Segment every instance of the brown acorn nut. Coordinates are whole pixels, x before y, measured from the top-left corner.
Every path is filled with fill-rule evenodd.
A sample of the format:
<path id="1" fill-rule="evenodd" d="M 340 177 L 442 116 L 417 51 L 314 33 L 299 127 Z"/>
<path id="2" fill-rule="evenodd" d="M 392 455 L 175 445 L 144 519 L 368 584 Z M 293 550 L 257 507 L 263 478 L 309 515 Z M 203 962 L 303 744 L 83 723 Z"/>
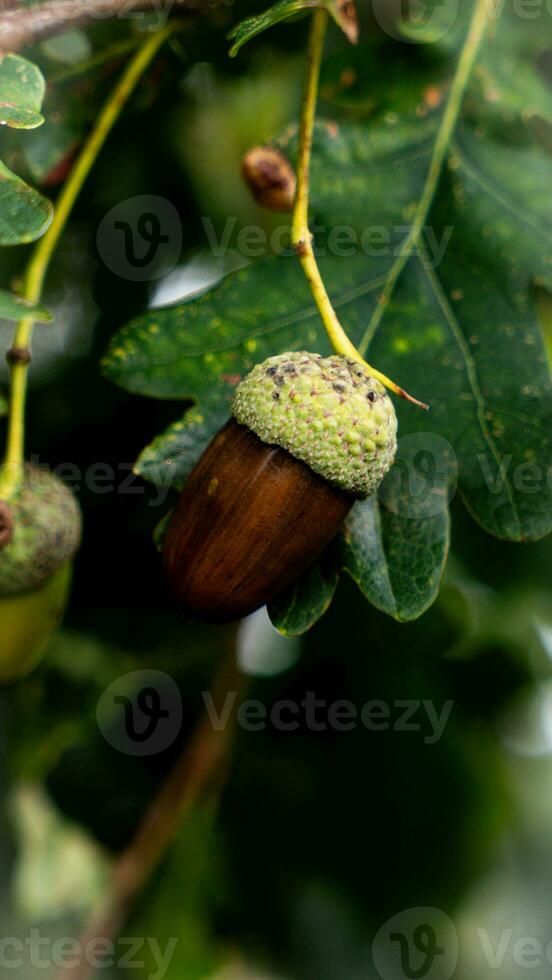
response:
<path id="1" fill-rule="evenodd" d="M 336 356 L 324 359 L 317 355 L 301 352 L 272 357 L 256 367 L 237 388 L 233 405 L 234 418 L 215 437 L 198 462 L 183 491 L 168 528 L 163 553 L 165 576 L 172 596 L 187 617 L 215 623 L 229 622 L 249 614 L 272 599 L 313 563 L 336 534 L 357 497 L 372 493 L 392 464 L 396 445 L 396 418 L 393 406 L 382 386 L 356 362 Z"/>
<path id="2" fill-rule="evenodd" d="M 245 155 L 242 162 L 242 169 L 243 175 L 256 201 L 264 208 L 277 212 L 290 212 L 293 208 L 296 191 L 296 174 L 288 159 L 277 149 L 267 146 L 257 146 L 248 151 Z"/>

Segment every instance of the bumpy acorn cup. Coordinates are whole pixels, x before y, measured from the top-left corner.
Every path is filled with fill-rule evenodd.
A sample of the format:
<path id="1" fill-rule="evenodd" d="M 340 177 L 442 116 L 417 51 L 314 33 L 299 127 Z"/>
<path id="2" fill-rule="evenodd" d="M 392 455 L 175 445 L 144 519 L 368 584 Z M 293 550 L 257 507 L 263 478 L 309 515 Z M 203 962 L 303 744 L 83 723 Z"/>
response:
<path id="1" fill-rule="evenodd" d="M 80 542 L 81 522 L 79 507 L 74 497 L 59 479 L 46 471 L 27 466 L 21 488 L 8 502 L 0 502 L 0 684 L 11 682 L 28 673 L 41 657 L 49 638 L 59 622 L 67 601 L 71 577 L 71 562 Z"/>
<path id="2" fill-rule="evenodd" d="M 248 614 L 272 599 L 314 562 L 336 534 L 356 499 L 373 494 L 392 464 L 396 448 L 397 422 L 394 407 L 381 384 L 356 362 L 339 356 L 327 357 L 301 352 L 274 356 L 256 367 L 236 389 L 232 408 L 234 416 L 212 441 L 193 471 L 177 505 L 164 542 L 164 568 L 169 590 L 185 616 L 215 623 L 229 622 Z"/>

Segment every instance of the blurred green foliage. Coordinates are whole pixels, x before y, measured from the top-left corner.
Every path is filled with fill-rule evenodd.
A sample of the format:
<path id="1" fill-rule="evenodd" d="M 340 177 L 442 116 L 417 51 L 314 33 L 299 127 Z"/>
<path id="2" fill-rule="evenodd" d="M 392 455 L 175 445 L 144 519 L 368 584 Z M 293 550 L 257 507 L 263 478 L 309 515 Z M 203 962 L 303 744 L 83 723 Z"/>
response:
<path id="1" fill-rule="evenodd" d="M 400 700 L 454 704 L 441 738 L 429 745 L 426 715 L 421 731 L 312 731 L 303 722 L 297 731 L 239 729 L 225 788 L 197 805 L 124 927 L 124 936 L 155 936 L 161 949 L 179 938 L 166 978 L 365 980 L 376 976 L 370 950 L 372 938 L 386 919 L 403 908 L 434 905 L 449 912 L 462 935 L 466 924 L 523 921 L 524 934 L 549 937 L 537 904 L 546 896 L 552 861 L 548 827 L 552 794 L 549 684 L 552 643 L 551 541 L 513 545 L 485 534 L 454 498 L 451 559 L 443 588 L 434 607 L 415 623 L 399 624 L 370 606 L 347 579 L 341 582 L 330 612 L 301 640 L 283 640 L 281 669 L 269 666 L 274 637 L 267 626 L 255 636 L 256 659 L 247 696 L 270 706 L 285 698 L 299 703 L 310 691 L 325 702 L 383 700 L 397 720 Z M 126 493 L 121 487 L 144 445 L 168 424 L 182 405 L 131 398 L 102 378 L 97 365 L 114 331 L 146 307 L 154 288 L 120 279 L 103 264 L 96 248 L 97 227 L 108 210 L 123 199 L 146 193 L 168 198 L 185 218 L 181 263 L 185 268 L 207 249 L 202 216 L 220 228 L 227 214 L 237 215 L 238 228 L 254 221 L 270 230 L 272 223 L 247 197 L 239 179 L 240 154 L 295 118 L 304 24 L 278 27 L 229 61 L 225 33 L 251 3 L 196 19 L 161 55 L 108 143 L 84 191 L 48 279 L 45 303 L 56 315 L 54 324 L 38 332 L 28 418 L 29 452 L 53 467 L 69 465 L 85 514 L 85 534 L 66 622 L 37 673 L 2 694 L 1 711 L 0 911 L 2 936 L 25 936 L 38 925 L 46 937 L 79 936 L 85 913 L 94 907 L 107 868 L 127 843 L 205 710 L 202 698 L 235 636 L 232 630 L 180 623 L 166 604 L 152 532 L 172 500 L 136 479 Z M 43 128 L 19 141 L 6 138 L 6 161 L 54 194 L 65 155 L 73 153 L 120 70 L 134 33 L 129 24 L 100 22 L 88 31 L 78 58 L 61 64 L 50 44 L 30 53 L 50 80 Z M 175 743 L 157 756 L 136 758 L 117 751 L 97 728 L 96 706 L 105 689 L 124 674 L 152 666 L 175 678 L 183 700 L 183 721 Z M 2 283 L 19 275 L 27 253 L 18 249 L 0 251 Z M 460 977 L 494 975 L 475 951 L 462 960 Z M 112 469 L 114 489 L 96 493 L 90 475 L 99 462 Z M 13 977 L 54 976 L 27 965 Z M 156 973 L 150 948 L 139 977 Z M 0 339 L 7 349 L 11 328 L 0 325 Z M 516 980 L 509 959 L 500 977 Z M 332 46 L 346 45 L 335 31 Z"/>

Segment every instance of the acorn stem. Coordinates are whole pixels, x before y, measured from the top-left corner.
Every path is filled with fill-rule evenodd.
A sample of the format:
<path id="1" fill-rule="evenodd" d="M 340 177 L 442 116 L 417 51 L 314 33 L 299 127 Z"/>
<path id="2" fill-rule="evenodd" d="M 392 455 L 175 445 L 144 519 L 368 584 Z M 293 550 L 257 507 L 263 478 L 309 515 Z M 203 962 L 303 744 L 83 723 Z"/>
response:
<path id="1" fill-rule="evenodd" d="M 322 57 L 328 18 L 327 10 L 318 9 L 313 14 L 307 54 L 307 63 L 302 104 L 297 171 L 297 188 L 292 225 L 292 243 L 297 253 L 332 347 L 336 353 L 352 359 L 364 365 L 371 375 L 393 392 L 424 409 L 429 407 L 411 396 L 393 381 L 369 364 L 365 360 L 349 338 L 339 320 L 325 286 L 314 253 L 308 219 L 310 184 L 310 169 L 313 133 Z"/>
<path id="2" fill-rule="evenodd" d="M 143 74 L 162 45 L 181 25 L 175 22 L 148 37 L 128 65 L 111 93 L 60 194 L 52 223 L 35 248 L 25 273 L 22 297 L 32 302 L 40 301 L 46 274 L 53 254 L 78 196 L 105 142 L 125 105 Z M 4 463 L 0 470 L 0 500 L 8 500 L 17 490 L 23 477 L 26 397 L 28 370 L 28 362 L 19 361 L 10 364 L 10 405 L 6 449 Z M 25 317 L 16 326 L 11 347 L 18 349 L 29 349 L 34 323 L 33 317 Z"/>

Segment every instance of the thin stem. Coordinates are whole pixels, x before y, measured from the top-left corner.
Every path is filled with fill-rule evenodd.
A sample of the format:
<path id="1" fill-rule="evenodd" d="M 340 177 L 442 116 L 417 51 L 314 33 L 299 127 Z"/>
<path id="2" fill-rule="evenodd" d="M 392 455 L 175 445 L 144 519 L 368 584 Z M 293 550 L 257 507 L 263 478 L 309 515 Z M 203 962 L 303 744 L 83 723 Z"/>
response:
<path id="1" fill-rule="evenodd" d="M 377 305 L 359 349 L 363 354 L 367 349 L 369 344 L 380 323 L 398 280 L 402 272 L 421 236 L 428 213 L 433 201 L 452 134 L 457 122 L 463 99 L 464 93 L 489 23 L 488 0 L 478 0 L 460 57 L 441 125 L 435 143 L 424 190 L 419 202 L 410 231 L 399 256 L 390 271 Z"/>
<path id="2" fill-rule="evenodd" d="M 59 196 L 52 224 L 35 248 L 24 278 L 23 297 L 32 302 L 38 302 L 41 296 L 45 277 L 53 254 L 78 196 L 103 146 L 122 110 L 141 77 L 164 42 L 177 28 L 172 24 L 147 39 L 125 70 L 120 80 L 106 102 L 93 130 L 73 168 Z M 0 499 L 7 499 L 16 491 L 21 479 L 24 460 L 24 424 L 28 368 L 28 356 L 15 359 L 11 366 L 10 407 L 5 461 L 0 474 Z M 13 337 L 12 350 L 28 353 L 34 322 L 32 317 L 26 317 L 17 324 Z"/>
<path id="3" fill-rule="evenodd" d="M 235 714 L 224 727 L 214 727 L 210 718 L 203 717 L 156 797 L 152 801 L 133 840 L 116 861 L 106 894 L 86 925 L 80 941 L 80 948 L 84 949 L 98 937 L 114 939 L 122 928 L 134 904 L 143 892 L 153 873 L 198 803 L 209 800 L 216 803 L 220 797 L 228 770 L 233 740 L 236 732 Z M 229 693 L 242 696 L 247 686 L 247 678 L 238 670 L 233 652 L 230 660 L 223 664 L 213 684 L 213 700 L 220 713 Z M 88 961 L 80 960 L 72 967 L 64 967 L 59 974 L 59 980 L 89 980 L 95 971 Z"/>
<path id="4" fill-rule="evenodd" d="M 310 181 L 310 164 L 312 148 L 312 141 L 323 50 L 328 21 L 328 13 L 324 10 L 318 10 L 313 14 L 307 54 L 306 78 L 304 88 L 297 172 L 297 191 L 294 210 L 292 228 L 293 242 L 297 246 L 303 236 L 310 240 L 311 236 L 308 227 L 308 216 Z"/>
<path id="5" fill-rule="evenodd" d="M 292 243 L 298 255 L 313 296 L 332 346 L 337 353 L 362 363 L 370 373 L 390 390 L 425 409 L 427 405 L 413 398 L 386 376 L 366 362 L 348 337 L 339 320 L 326 289 L 314 253 L 308 219 L 312 142 L 322 56 L 328 19 L 326 10 L 317 10 L 313 15 L 307 55 L 307 65 L 302 107 L 297 172 L 297 190 L 292 225 Z"/>

